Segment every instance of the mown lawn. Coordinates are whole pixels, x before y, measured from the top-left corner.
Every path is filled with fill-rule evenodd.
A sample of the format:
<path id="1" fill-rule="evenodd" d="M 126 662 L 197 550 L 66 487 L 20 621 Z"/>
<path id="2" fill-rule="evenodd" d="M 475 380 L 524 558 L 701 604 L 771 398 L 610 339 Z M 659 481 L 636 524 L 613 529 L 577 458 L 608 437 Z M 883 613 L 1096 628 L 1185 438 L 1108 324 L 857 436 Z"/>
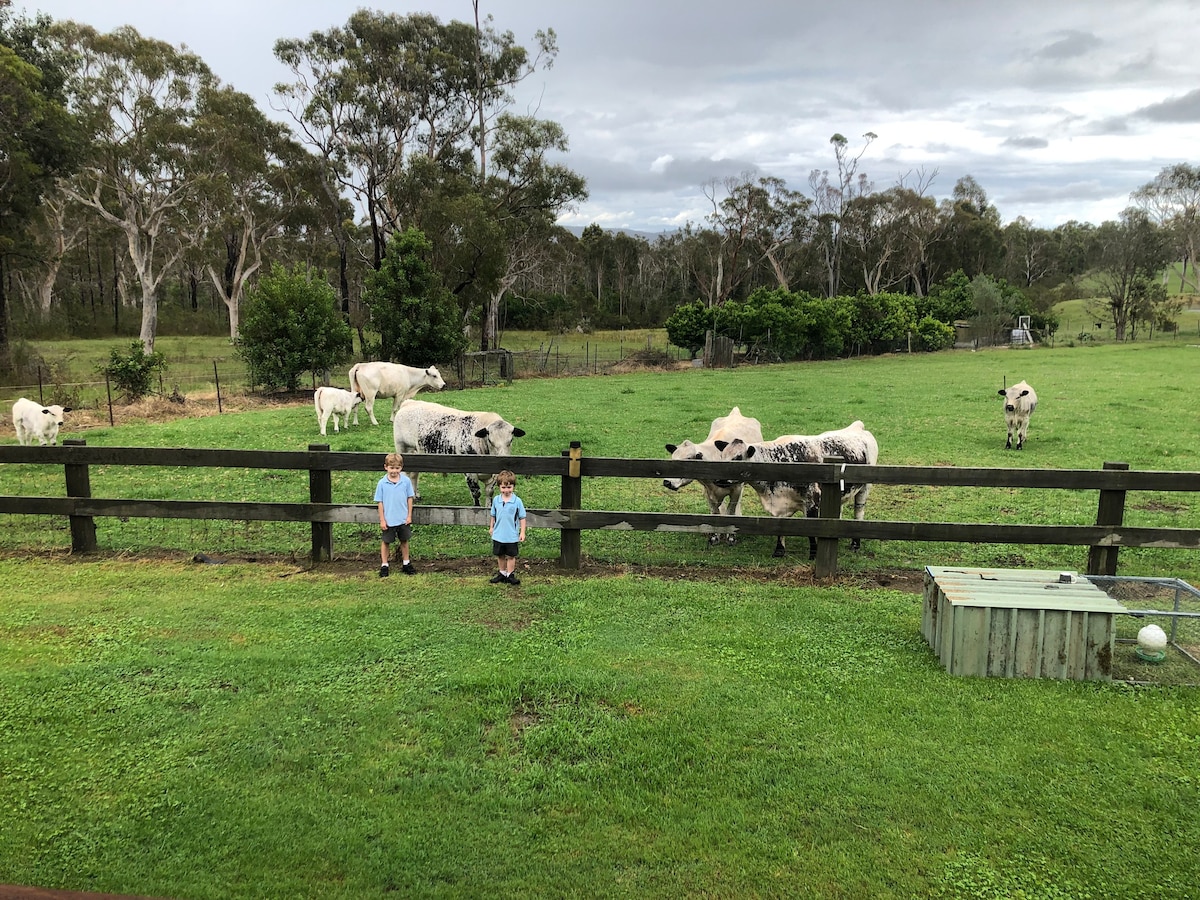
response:
<path id="1" fill-rule="evenodd" d="M 502 590 L 473 575 L 378 579 L 366 571 L 271 565 L 198 566 L 174 561 L 7 558 L 0 559 L 5 595 L 0 618 L 0 882 L 181 898 L 445 896 L 1186 898 L 1200 881 L 1200 780 L 1200 696 L 1195 689 L 949 677 L 919 636 L 919 595 L 840 584 L 817 588 L 733 578 L 542 577 Z"/>

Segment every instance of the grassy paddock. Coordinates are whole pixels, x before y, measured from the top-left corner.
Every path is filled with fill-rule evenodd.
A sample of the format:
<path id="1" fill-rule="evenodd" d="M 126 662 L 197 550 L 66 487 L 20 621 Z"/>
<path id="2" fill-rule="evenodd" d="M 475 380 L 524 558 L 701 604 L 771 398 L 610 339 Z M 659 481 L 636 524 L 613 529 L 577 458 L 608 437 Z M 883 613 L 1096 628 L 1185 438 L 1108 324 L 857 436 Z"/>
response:
<path id="1" fill-rule="evenodd" d="M 821 589 L 739 581 L 543 577 L 509 590 L 446 574 L 381 580 L 364 571 L 296 571 L 295 567 L 5 558 L 0 576 L 8 587 L 0 623 L 0 882 L 171 897 L 621 896 L 1045 898 L 1190 897 L 1200 878 L 1200 778 L 1200 696 L 1192 689 L 948 677 L 920 638 L 918 596 L 845 584 Z"/>
<path id="2" fill-rule="evenodd" d="M 1200 471 L 1200 422 L 1187 411 L 1200 362 L 1200 347 L 1174 343 L 884 357 L 715 371 L 695 370 L 583 378 L 518 380 L 510 386 L 443 393 L 437 399 L 460 408 L 497 410 L 528 432 L 513 445 L 517 454 L 557 456 L 577 439 L 588 456 L 663 458 L 665 443 L 704 439 L 710 421 L 736 405 L 762 421 L 764 434 L 814 433 L 862 419 L 880 440 L 881 462 L 891 464 L 1100 469 L 1105 461 L 1124 461 L 1137 470 Z M 383 454 L 391 448 L 390 428 L 362 425 L 320 438 L 311 404 L 169 422 L 83 427 L 69 418 L 63 437 L 83 437 L 92 445 L 301 449 L 321 440 L 338 450 Z M 1095 492 L 878 486 L 868 503 L 868 517 L 887 520 L 1085 524 L 1095 521 Z M 306 501 L 306 473 L 95 467 L 92 472 L 92 493 L 99 497 Z M 151 546 L 184 552 L 307 553 L 308 526 L 101 520 L 97 524 L 103 549 L 136 550 Z M 773 538 L 748 538 L 736 547 L 710 548 L 698 535 L 588 531 L 583 552 L 598 563 L 675 564 L 722 567 L 751 565 L 779 571 L 806 562 L 802 553 L 779 561 L 772 558 Z M 844 571 L 964 564 L 1083 569 L 1086 548 L 867 541 L 862 555 L 841 554 Z M 699 512 L 706 509 L 698 486 L 670 495 L 654 480 L 592 479 L 585 485 L 584 504 L 589 508 Z M 1197 527 L 1200 511 L 1196 498 L 1185 494 L 1130 494 L 1126 525 Z M 1005 428 L 998 388 L 1025 378 L 1035 386 L 1040 400 L 1024 451 L 1004 451 Z M 1194 553 L 1149 548 L 1121 551 L 1121 574 L 1170 575 L 1200 584 L 1200 561 Z M 487 555 L 486 535 L 469 529 L 422 529 L 413 546 L 419 559 Z M 0 531 L 0 549 L 64 549 L 70 545 L 64 521 L 18 516 L 17 527 Z M 62 468 L 22 465 L 0 469 L 0 493 L 60 495 Z M 334 473 L 334 498 L 340 502 L 371 502 L 376 473 Z M 429 503 L 459 505 L 470 501 L 461 477 L 426 477 L 421 490 Z M 348 558 L 373 553 L 374 529 L 337 525 L 334 552 Z M 533 509 L 558 506 L 560 484 L 553 478 L 521 478 L 517 491 Z M 534 530 L 525 553 L 531 557 L 556 558 L 557 535 Z M 761 504 L 748 490 L 743 511 L 761 516 Z"/>

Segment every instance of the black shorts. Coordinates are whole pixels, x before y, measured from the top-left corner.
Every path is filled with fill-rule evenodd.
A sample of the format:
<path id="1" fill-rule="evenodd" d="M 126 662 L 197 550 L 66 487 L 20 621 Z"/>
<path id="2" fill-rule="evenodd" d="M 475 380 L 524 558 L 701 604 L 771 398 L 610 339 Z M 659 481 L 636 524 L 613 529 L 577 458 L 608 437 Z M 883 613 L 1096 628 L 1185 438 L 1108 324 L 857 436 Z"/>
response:
<path id="1" fill-rule="evenodd" d="M 519 556 L 519 542 L 502 542 L 494 540 L 492 542 L 493 551 L 493 556 L 502 556 L 515 558 Z"/>
<path id="2" fill-rule="evenodd" d="M 390 544 L 398 540 L 402 543 L 406 543 L 410 541 L 411 535 L 411 524 L 406 523 L 399 525 L 391 526 L 381 530 L 381 539 L 383 544 Z"/>

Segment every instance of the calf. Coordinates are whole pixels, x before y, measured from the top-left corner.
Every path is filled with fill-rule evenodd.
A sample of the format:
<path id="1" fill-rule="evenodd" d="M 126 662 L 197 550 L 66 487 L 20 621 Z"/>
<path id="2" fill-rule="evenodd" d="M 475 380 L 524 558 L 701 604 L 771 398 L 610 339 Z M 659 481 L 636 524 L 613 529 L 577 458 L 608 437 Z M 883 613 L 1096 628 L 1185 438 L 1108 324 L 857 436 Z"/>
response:
<path id="1" fill-rule="evenodd" d="M 397 408 L 393 426 L 395 449 L 402 454 L 415 453 L 510 456 L 512 439 L 526 435 L 522 429 L 515 427 L 494 412 L 467 412 L 434 403 L 411 400 L 405 401 Z M 480 506 L 480 480 L 487 479 L 487 498 L 490 505 L 495 489 L 495 476 L 485 473 L 465 475 L 475 506 Z M 419 473 L 411 469 L 406 458 L 406 470 L 412 480 L 414 491 L 418 491 Z"/>
<path id="2" fill-rule="evenodd" d="M 734 407 L 727 416 L 717 418 L 712 422 L 708 436 L 703 442 L 698 444 L 685 439 L 681 445 L 666 444 L 665 448 L 673 460 L 720 460 L 722 455 L 715 442 L 740 440 L 748 444 L 763 441 L 760 421 L 756 419 L 743 416 L 738 407 Z M 720 515 L 723 502 L 727 515 L 741 516 L 741 501 L 744 485 L 740 482 L 718 482 L 700 481 L 711 515 Z M 663 479 L 663 486 L 670 491 L 678 491 L 694 480 L 689 478 Z M 708 539 L 711 546 L 720 541 L 719 533 L 711 533 Z M 736 532 L 729 532 L 727 540 L 731 544 L 736 543 Z"/>
<path id="3" fill-rule="evenodd" d="M 859 420 L 844 428 L 812 436 L 790 435 L 766 442 L 748 444 L 736 441 L 727 445 L 717 444 L 726 459 L 766 462 L 820 462 L 829 457 L 839 457 L 849 464 L 862 465 L 876 465 L 878 460 L 878 445 L 875 438 Z M 749 482 L 758 495 L 766 512 L 773 517 L 788 517 L 801 510 L 811 518 L 819 512 L 820 487 L 817 483 L 769 482 Z M 868 483 L 843 483 L 842 498 L 844 504 L 853 497 L 855 519 L 860 521 L 864 519 L 866 500 L 872 486 Z M 774 553 L 776 557 L 785 555 L 785 541 L 779 535 Z M 816 555 L 816 540 L 810 537 L 810 559 Z M 859 550 L 861 541 L 855 537 L 851 543 L 852 550 Z"/>
<path id="4" fill-rule="evenodd" d="M 31 446 L 36 439 L 40 445 L 56 445 L 58 434 L 64 420 L 64 413 L 72 411 L 59 405 L 44 406 L 26 398 L 21 398 L 13 403 L 12 414 L 13 422 L 19 444 L 23 446 Z"/>
<path id="5" fill-rule="evenodd" d="M 321 435 L 326 435 L 327 423 L 332 416 L 335 433 L 339 433 L 339 415 L 342 424 L 349 425 L 349 415 L 363 399 L 358 393 L 329 386 L 319 386 L 314 393 L 314 403 Z"/>
<path id="6" fill-rule="evenodd" d="M 1016 450 L 1021 450 L 1025 441 L 1031 416 L 1037 406 L 1037 394 L 1024 380 L 1012 386 L 998 391 L 999 395 L 1005 398 L 1005 416 L 1007 428 L 1007 438 L 1005 449 L 1012 449 L 1014 432 L 1017 436 Z"/>
<path id="7" fill-rule="evenodd" d="M 350 389 L 360 395 L 373 425 L 379 424 L 372 410 L 376 396 L 393 398 L 391 421 L 395 419 L 396 412 L 403 401 L 413 397 L 422 390 L 439 391 L 446 385 L 436 367 L 418 368 L 382 361 L 357 363 L 349 371 Z M 354 424 L 358 425 L 358 412 L 357 407 L 354 411 Z"/>

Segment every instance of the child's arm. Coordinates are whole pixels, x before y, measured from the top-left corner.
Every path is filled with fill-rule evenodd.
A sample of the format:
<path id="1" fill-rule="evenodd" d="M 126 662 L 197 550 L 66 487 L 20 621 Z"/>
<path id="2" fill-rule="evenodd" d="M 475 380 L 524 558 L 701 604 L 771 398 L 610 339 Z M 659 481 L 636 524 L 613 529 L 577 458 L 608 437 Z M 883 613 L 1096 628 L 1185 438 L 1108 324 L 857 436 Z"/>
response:
<path id="1" fill-rule="evenodd" d="M 414 498 L 410 495 L 407 499 L 407 514 L 406 523 L 411 525 L 412 521 L 413 513 Z"/>
<path id="2" fill-rule="evenodd" d="M 385 530 L 388 528 L 384 511 L 384 505 L 382 501 L 379 501 L 377 505 L 381 529 L 381 530 Z"/>

